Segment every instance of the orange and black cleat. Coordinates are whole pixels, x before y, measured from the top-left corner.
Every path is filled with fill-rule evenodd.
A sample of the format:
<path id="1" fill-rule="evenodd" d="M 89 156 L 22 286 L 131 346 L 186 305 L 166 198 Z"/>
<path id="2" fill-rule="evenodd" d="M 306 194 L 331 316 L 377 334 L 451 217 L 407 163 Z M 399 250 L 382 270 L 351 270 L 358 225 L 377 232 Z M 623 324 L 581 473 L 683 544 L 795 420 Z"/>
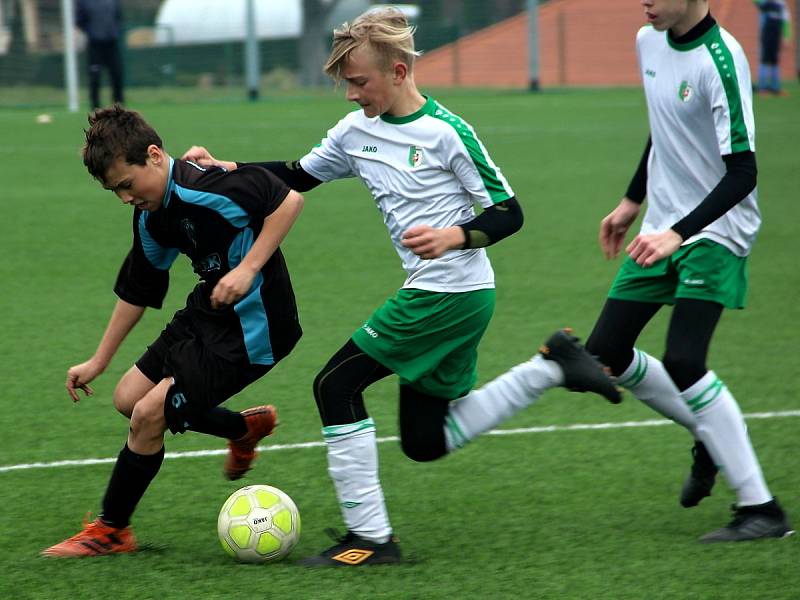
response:
<path id="1" fill-rule="evenodd" d="M 274 406 L 268 405 L 247 409 L 241 413 L 245 420 L 247 427 L 247 432 L 241 439 L 228 441 L 228 453 L 225 460 L 223 472 L 225 477 L 230 480 L 237 480 L 243 477 L 250 468 L 252 463 L 256 456 L 256 447 L 263 438 L 269 436 L 275 428 L 277 420 L 277 412 Z"/>
<path id="2" fill-rule="evenodd" d="M 84 530 L 60 543 L 41 551 L 41 556 L 52 557 L 75 558 L 134 552 L 138 549 L 135 537 L 130 527 L 120 528 L 115 528 L 105 523 L 99 517 L 91 522 L 84 522 Z"/>

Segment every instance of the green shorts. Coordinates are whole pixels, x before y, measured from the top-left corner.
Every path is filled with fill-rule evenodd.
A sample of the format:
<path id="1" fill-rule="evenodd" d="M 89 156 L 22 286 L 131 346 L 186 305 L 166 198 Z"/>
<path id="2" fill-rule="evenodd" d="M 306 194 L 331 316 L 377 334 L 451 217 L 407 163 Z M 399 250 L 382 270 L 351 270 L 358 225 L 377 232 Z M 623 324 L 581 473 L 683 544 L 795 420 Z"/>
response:
<path id="1" fill-rule="evenodd" d="M 401 384 L 407 384 L 425 393 L 442 398 L 454 399 L 469 393 L 477 379 L 477 347 L 490 321 L 495 306 L 495 289 L 486 289 L 457 293 L 432 292 L 414 289 L 400 289 L 394 297 L 387 300 L 352 337 L 357 346 L 370 356 L 399 375 Z"/>
<path id="2" fill-rule="evenodd" d="M 649 267 L 642 267 L 629 257 L 620 268 L 607 297 L 616 299 L 664 304 L 674 304 L 676 298 L 689 298 L 718 303 L 727 308 L 745 308 L 748 280 L 747 258 L 737 256 L 724 246 L 708 239 L 703 239 L 680 248 L 671 256 L 661 260 Z"/>

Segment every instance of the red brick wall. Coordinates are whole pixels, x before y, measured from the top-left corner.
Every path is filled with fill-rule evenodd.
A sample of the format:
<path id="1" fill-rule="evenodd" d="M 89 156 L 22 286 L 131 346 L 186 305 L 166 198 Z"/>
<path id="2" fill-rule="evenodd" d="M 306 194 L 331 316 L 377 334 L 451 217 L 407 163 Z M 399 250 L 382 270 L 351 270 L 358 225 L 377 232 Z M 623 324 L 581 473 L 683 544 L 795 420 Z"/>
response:
<path id="1" fill-rule="evenodd" d="M 635 33 L 644 22 L 642 7 L 631 0 L 551 0 L 539 8 L 540 52 L 540 83 L 544 86 L 594 86 L 637 85 L 641 82 L 636 68 Z M 425 54 L 415 63 L 416 81 L 421 87 L 452 86 L 477 87 L 527 87 L 529 83 L 528 50 L 528 15 L 523 13 Z M 755 79 L 758 65 L 758 11 L 750 0 L 711 0 L 712 13 L 722 25 L 734 35 L 744 47 Z M 785 46 L 782 55 L 783 78 L 793 78 L 795 73 L 795 48 Z"/>

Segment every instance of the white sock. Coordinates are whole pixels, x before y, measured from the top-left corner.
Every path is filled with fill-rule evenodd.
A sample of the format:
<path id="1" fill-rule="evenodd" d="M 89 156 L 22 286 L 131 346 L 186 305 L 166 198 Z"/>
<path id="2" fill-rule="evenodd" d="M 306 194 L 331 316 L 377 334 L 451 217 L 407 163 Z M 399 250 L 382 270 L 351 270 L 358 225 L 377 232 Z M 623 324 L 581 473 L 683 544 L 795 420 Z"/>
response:
<path id="1" fill-rule="evenodd" d="M 556 362 L 548 360 L 537 354 L 531 359 L 513 368 L 482 387 L 451 403 L 448 414 L 445 418 L 445 435 L 448 453 L 461 447 L 479 435 L 489 430 L 531 404 L 546 390 L 563 384 L 564 378 L 562 370 Z"/>
<path id="2" fill-rule="evenodd" d="M 667 372 L 661 361 L 638 349 L 634 348 L 634 356 L 630 365 L 617 379 L 617 383 L 630 391 L 638 399 L 657 412 L 683 426 L 694 436 L 698 421 L 682 398 L 679 390 Z"/>
<path id="3" fill-rule="evenodd" d="M 348 529 L 363 538 L 380 543 L 386 542 L 390 537 L 392 532 L 378 475 L 378 456 L 374 421 L 370 417 L 357 423 L 322 427 L 322 432 L 327 444 L 328 472 L 334 483 L 344 521 Z"/>
<path id="4" fill-rule="evenodd" d="M 697 436 L 701 440 L 737 495 L 737 505 L 742 506 L 750 506 L 766 503 L 772 499 L 748 435 L 745 422 L 737 402 L 722 381 L 717 378 L 713 371 L 708 371 L 701 379 L 681 394 L 697 421 Z"/>

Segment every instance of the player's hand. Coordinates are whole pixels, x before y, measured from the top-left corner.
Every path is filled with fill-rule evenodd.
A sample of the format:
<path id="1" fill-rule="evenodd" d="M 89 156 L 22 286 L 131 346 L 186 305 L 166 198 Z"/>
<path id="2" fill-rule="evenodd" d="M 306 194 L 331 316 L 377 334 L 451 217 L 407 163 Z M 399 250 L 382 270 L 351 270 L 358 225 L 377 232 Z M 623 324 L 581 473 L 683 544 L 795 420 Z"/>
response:
<path id="1" fill-rule="evenodd" d="M 626 235 L 630 227 L 636 219 L 641 208 L 639 204 L 625 197 L 621 201 L 619 205 L 601 221 L 599 236 L 599 243 L 604 254 L 607 259 L 611 259 L 616 258 L 619 254 Z"/>
<path id="2" fill-rule="evenodd" d="M 68 371 L 65 386 L 74 403 L 80 400 L 77 390 L 82 390 L 87 397 L 94 394 L 93 390 L 88 384 L 95 378 L 102 373 L 103 369 L 95 360 L 91 359 L 83 363 L 71 367 Z"/>
<path id="3" fill-rule="evenodd" d="M 256 275 L 256 272 L 241 265 L 239 265 L 221 278 L 212 291 L 210 298 L 212 308 L 217 309 L 235 302 L 250 290 Z"/>
<path id="4" fill-rule="evenodd" d="M 463 247 L 465 240 L 464 230 L 457 226 L 442 228 L 435 228 L 428 225 L 416 225 L 405 231 L 402 240 L 402 245 L 411 250 L 418 256 L 424 259 L 434 259 L 443 255 L 446 251 Z"/>
<path id="5" fill-rule="evenodd" d="M 216 160 L 205 147 L 201 146 L 193 145 L 181 156 L 181 160 L 188 160 L 204 166 L 211 166 L 215 164 Z"/>
<path id="6" fill-rule="evenodd" d="M 202 146 L 192 146 L 182 155 L 181 159 L 184 160 L 191 161 L 203 167 L 221 167 L 229 171 L 235 170 L 237 166 L 235 162 L 229 161 L 219 160 L 212 156 L 208 150 Z"/>
<path id="7" fill-rule="evenodd" d="M 648 267 L 658 261 L 671 255 L 681 246 L 683 239 L 679 234 L 671 229 L 660 233 L 641 235 L 636 236 L 626 249 L 626 253 L 641 266 Z"/>

